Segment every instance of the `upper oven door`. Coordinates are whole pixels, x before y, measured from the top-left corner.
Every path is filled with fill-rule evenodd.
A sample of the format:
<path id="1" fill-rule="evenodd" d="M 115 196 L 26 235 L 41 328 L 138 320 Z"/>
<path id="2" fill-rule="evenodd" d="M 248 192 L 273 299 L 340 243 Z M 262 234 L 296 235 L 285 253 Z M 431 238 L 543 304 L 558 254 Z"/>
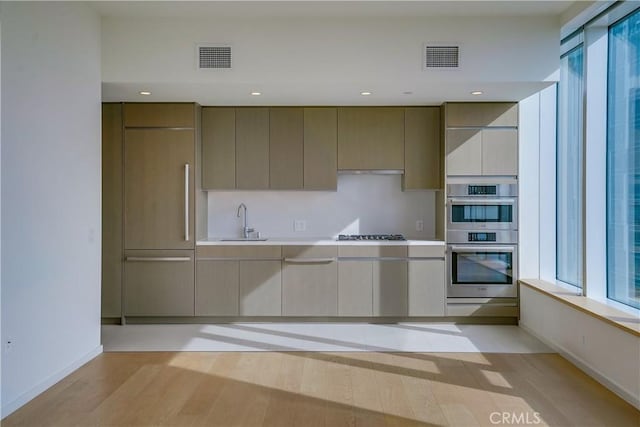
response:
<path id="1" fill-rule="evenodd" d="M 447 214 L 448 230 L 517 230 L 517 204 L 515 198 L 480 199 L 472 198 L 448 198 Z"/>

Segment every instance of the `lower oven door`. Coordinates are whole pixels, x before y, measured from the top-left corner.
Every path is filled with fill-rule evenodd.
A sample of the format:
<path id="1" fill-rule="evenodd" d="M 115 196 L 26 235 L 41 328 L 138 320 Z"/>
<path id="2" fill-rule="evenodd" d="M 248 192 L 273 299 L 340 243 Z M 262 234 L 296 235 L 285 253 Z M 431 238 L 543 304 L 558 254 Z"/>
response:
<path id="1" fill-rule="evenodd" d="M 517 245 L 449 245 L 447 297 L 517 297 Z"/>

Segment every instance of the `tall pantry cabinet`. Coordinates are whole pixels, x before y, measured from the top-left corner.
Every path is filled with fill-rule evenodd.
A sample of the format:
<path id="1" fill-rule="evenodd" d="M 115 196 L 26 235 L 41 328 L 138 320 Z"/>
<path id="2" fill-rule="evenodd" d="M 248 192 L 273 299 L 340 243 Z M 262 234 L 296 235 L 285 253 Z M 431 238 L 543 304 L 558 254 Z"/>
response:
<path id="1" fill-rule="evenodd" d="M 108 299 L 103 298 L 103 317 L 146 316 L 194 316 L 194 274 L 196 183 L 197 105 L 192 103 L 178 104 L 127 103 L 123 104 L 104 104 L 103 116 L 117 121 L 117 113 L 121 110 L 122 129 L 118 139 L 112 125 L 112 138 L 103 138 L 103 152 L 117 153 L 120 144 L 120 158 L 115 154 L 103 159 L 103 168 L 112 183 L 103 188 L 105 204 L 120 201 L 121 212 L 111 207 L 110 215 L 118 218 L 105 217 L 105 226 L 112 224 L 114 233 L 121 232 L 121 252 L 119 258 L 106 253 L 103 258 L 111 261 L 110 270 L 103 269 L 103 294 L 113 296 Z M 116 299 L 118 290 L 115 259 L 121 262 L 121 306 Z M 112 253 L 116 247 L 113 243 L 109 249 Z M 109 237 L 109 230 L 104 229 L 104 235 Z M 115 178 L 120 169 L 120 180 Z"/>

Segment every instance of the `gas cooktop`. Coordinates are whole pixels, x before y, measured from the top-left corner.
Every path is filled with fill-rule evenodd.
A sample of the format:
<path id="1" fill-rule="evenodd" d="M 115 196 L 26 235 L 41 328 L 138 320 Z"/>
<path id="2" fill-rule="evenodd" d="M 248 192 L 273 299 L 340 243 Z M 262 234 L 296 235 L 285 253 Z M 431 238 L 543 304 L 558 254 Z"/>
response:
<path id="1" fill-rule="evenodd" d="M 401 234 L 366 234 L 362 235 L 339 235 L 338 238 L 339 241 L 350 241 L 371 240 L 378 241 L 382 240 L 395 241 L 406 241 L 405 237 Z"/>

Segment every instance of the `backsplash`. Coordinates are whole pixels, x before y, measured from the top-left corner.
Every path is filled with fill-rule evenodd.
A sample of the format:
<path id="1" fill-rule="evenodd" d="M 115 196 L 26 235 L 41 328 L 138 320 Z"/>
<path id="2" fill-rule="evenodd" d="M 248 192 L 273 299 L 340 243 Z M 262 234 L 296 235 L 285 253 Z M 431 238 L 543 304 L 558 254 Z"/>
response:
<path id="1" fill-rule="evenodd" d="M 210 237 L 232 237 L 241 236 L 242 218 L 236 218 L 237 206 L 242 202 L 248 207 L 248 225 L 261 233 L 263 237 L 333 237 L 344 234 L 402 233 L 408 238 L 433 239 L 435 235 L 435 191 L 401 192 L 401 175 L 338 175 L 338 192 L 312 191 L 209 191 L 208 196 L 208 233 Z M 305 231 L 294 231 L 294 221 L 305 221 Z M 423 231 L 416 231 L 416 221 L 423 221 Z"/>

